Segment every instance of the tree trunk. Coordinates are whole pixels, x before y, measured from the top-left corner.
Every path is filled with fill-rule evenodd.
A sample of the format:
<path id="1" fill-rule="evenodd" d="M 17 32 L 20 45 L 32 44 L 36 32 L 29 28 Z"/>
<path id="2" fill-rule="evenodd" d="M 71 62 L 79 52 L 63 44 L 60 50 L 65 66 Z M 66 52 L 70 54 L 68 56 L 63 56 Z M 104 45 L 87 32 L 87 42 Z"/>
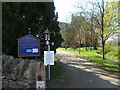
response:
<path id="1" fill-rule="evenodd" d="M 87 46 L 86 47 L 86 51 L 88 51 Z"/>
<path id="2" fill-rule="evenodd" d="M 87 44 L 87 40 L 86 42 L 86 46 L 85 44 L 86 48 L 86 51 L 88 51 Z"/>
<path id="3" fill-rule="evenodd" d="M 90 46 L 90 52 L 92 50 L 92 46 Z"/>
<path id="4" fill-rule="evenodd" d="M 89 49 L 91 52 L 92 48 L 92 36 L 91 34 L 90 43 Z"/>
<path id="5" fill-rule="evenodd" d="M 80 53 L 80 45 L 79 47 L 79 55 Z"/>
<path id="6" fill-rule="evenodd" d="M 67 47 L 65 47 L 65 50 L 67 50 Z"/>
<path id="7" fill-rule="evenodd" d="M 94 46 L 94 50 L 97 50 L 97 42 L 95 40 Z"/>
<path id="8" fill-rule="evenodd" d="M 105 59 L 105 54 L 104 50 L 105 44 L 103 40 L 102 45 L 102 59 Z"/>
<path id="9" fill-rule="evenodd" d="M 101 16 L 102 14 L 102 19 L 101 23 L 102 27 L 101 26 L 102 34 L 101 33 L 102 37 L 101 35 L 102 39 L 102 59 L 105 59 L 104 46 L 105 46 L 104 35 L 103 37 L 104 33 L 104 0 L 102 0 L 103 5 L 102 6 L 103 12 L 102 10 Z"/>
<path id="10" fill-rule="evenodd" d="M 94 50 L 97 50 L 96 44 L 94 47 Z"/>

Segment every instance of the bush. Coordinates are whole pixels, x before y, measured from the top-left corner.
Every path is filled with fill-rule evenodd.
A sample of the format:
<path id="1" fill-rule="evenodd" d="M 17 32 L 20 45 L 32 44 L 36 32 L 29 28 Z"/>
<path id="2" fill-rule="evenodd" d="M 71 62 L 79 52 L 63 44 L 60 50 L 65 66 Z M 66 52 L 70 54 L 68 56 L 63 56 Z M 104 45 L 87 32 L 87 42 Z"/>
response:
<path id="1" fill-rule="evenodd" d="M 110 52 L 110 46 L 106 46 L 104 50 L 105 55 L 106 54 Z M 97 52 L 102 55 L 102 50 L 101 48 L 100 51 Z"/>
<path id="2" fill-rule="evenodd" d="M 110 48 L 111 50 L 110 46 L 106 46 L 105 49 L 105 54 L 109 53 L 111 51 Z"/>
<path id="3" fill-rule="evenodd" d="M 110 48 L 110 52 L 107 53 L 106 56 L 116 60 L 118 60 L 118 46 L 110 46 L 109 50 Z"/>
<path id="4" fill-rule="evenodd" d="M 105 46 L 105 53 L 106 57 L 112 58 L 113 59 L 118 60 L 118 47 L 120 47 L 120 46 L 107 46 L 109 45 Z M 102 55 L 102 48 L 100 49 L 97 51 L 96 50 L 97 53 Z"/>

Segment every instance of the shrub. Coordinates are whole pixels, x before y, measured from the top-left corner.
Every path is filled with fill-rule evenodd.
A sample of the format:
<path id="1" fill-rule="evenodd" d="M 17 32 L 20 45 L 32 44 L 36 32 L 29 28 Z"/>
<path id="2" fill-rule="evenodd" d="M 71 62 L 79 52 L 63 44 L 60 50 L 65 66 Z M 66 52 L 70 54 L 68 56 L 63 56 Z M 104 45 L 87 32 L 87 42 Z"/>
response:
<path id="1" fill-rule="evenodd" d="M 104 50 L 105 55 L 106 54 L 110 52 L 111 50 L 110 51 L 110 46 L 106 46 Z M 102 49 L 99 50 L 101 51 L 98 51 L 99 54 L 102 54 Z"/>

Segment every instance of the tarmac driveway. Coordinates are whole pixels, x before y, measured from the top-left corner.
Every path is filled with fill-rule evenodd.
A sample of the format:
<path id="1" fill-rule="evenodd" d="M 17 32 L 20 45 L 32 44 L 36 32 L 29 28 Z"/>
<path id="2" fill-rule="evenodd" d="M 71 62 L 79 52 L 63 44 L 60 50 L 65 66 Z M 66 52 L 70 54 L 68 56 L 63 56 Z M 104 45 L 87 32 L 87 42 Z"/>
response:
<path id="1" fill-rule="evenodd" d="M 49 88 L 118 88 L 118 79 L 116 78 L 114 78 L 104 71 L 104 70 L 97 68 L 98 67 L 94 64 L 93 63 L 81 58 L 81 57 L 72 53 L 61 50 L 57 50 L 57 54 L 56 55 L 59 60 L 60 64 L 61 63 L 63 70 L 63 75 L 59 78 L 52 82 L 49 86 Z"/>

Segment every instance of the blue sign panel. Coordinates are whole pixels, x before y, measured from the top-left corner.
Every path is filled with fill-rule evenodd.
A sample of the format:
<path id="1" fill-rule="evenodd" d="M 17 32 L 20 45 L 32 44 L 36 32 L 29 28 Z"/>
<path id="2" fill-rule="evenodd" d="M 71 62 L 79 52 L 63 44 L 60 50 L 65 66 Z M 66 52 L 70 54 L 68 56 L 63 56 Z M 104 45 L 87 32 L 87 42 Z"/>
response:
<path id="1" fill-rule="evenodd" d="M 31 56 L 40 56 L 40 40 L 31 35 L 27 35 L 18 39 L 18 57 L 22 57 Z"/>

